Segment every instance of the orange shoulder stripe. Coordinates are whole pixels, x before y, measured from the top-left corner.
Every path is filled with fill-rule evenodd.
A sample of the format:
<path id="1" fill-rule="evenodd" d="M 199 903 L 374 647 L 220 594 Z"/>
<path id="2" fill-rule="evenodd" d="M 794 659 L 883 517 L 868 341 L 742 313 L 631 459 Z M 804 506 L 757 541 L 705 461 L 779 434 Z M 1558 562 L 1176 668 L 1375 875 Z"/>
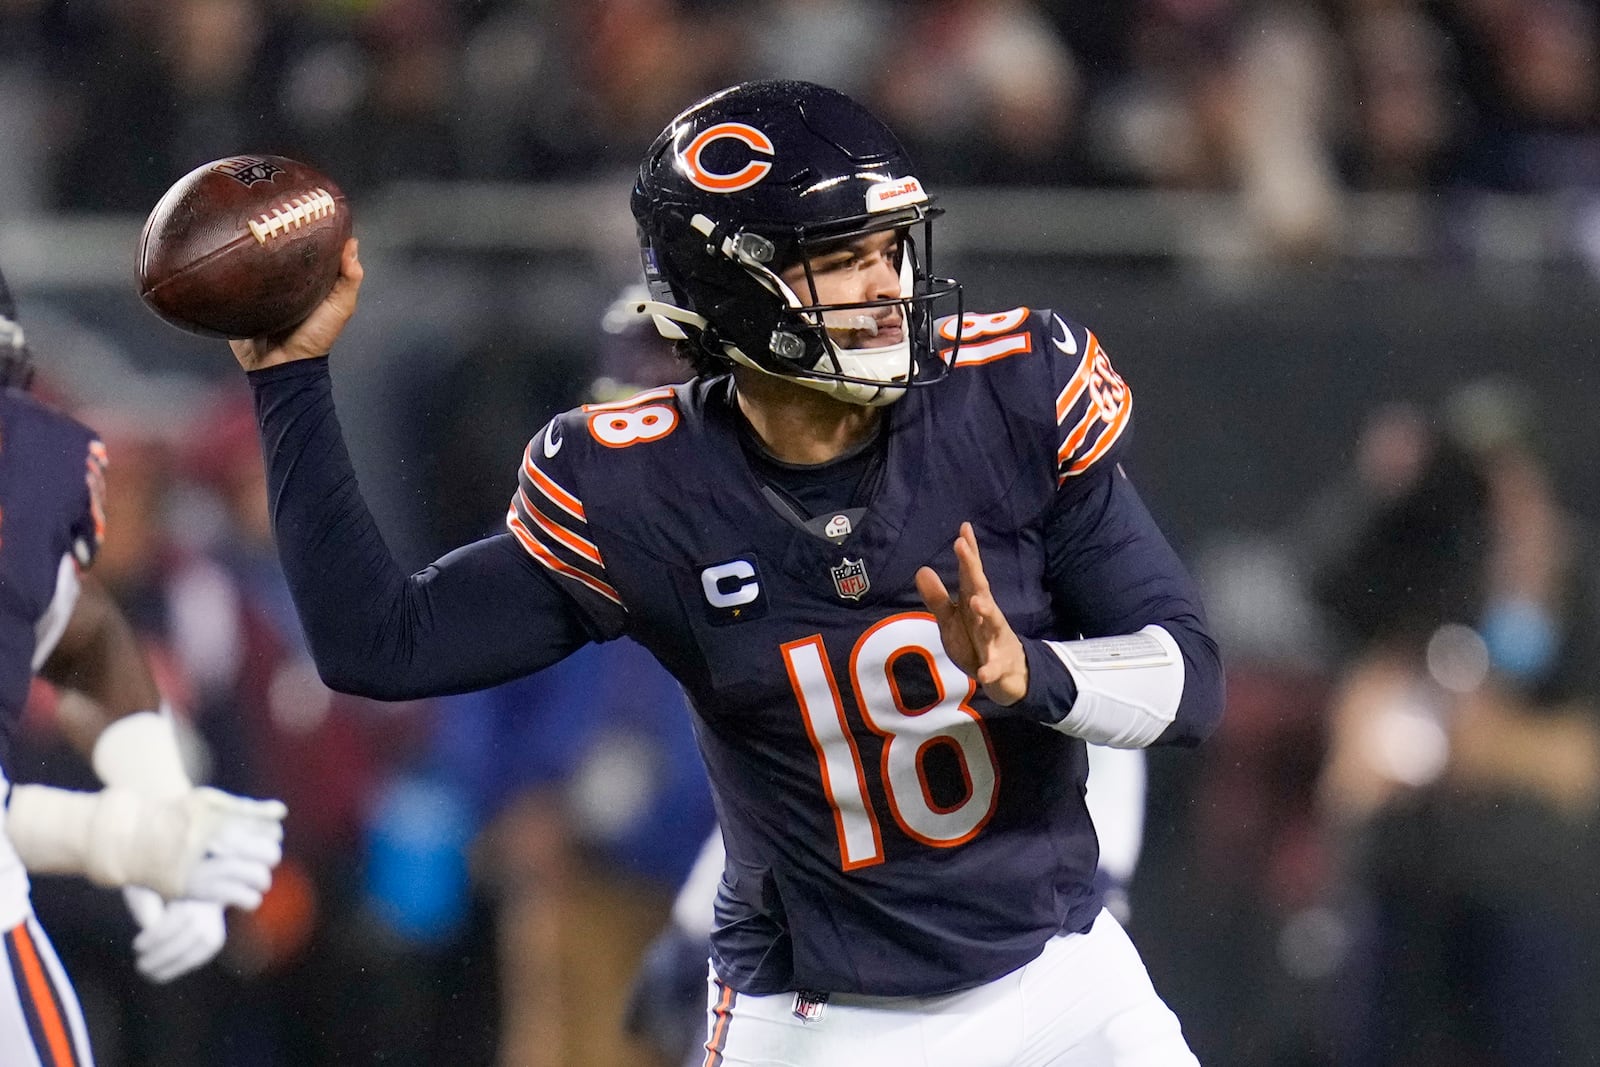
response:
<path id="1" fill-rule="evenodd" d="M 1082 444 L 1094 422 L 1101 418 L 1099 409 L 1091 403 L 1083 416 L 1066 438 L 1058 451 L 1058 464 L 1066 464 Z"/>
<path id="2" fill-rule="evenodd" d="M 543 494 L 557 506 L 579 520 L 587 522 L 584 509 L 580 500 L 560 486 L 533 463 L 531 443 L 524 459 L 523 472 Z"/>
<path id="3" fill-rule="evenodd" d="M 576 554 L 600 567 L 604 567 L 604 563 L 595 544 L 557 524 L 541 513 L 533 504 L 524 490 L 519 486 L 518 495 L 522 509 L 541 530 Z"/>
<path id="4" fill-rule="evenodd" d="M 1108 451 L 1120 436 L 1131 414 L 1131 390 L 1129 390 L 1123 402 L 1119 407 L 1114 419 L 1102 433 L 1089 452 L 1072 464 L 1065 473 L 1068 477 L 1083 473 Z"/>
<path id="5" fill-rule="evenodd" d="M 506 524 L 523 546 L 536 560 L 548 569 L 576 581 L 619 606 L 624 607 L 615 589 L 608 584 L 560 560 L 530 533 L 513 508 L 508 511 Z"/>
<path id="6" fill-rule="evenodd" d="M 1088 339 L 1083 356 L 1077 369 L 1057 399 L 1056 406 L 1056 416 L 1058 424 L 1064 420 L 1089 383 L 1094 363 L 1094 354 L 1097 343 L 1092 333 L 1087 331 Z"/>

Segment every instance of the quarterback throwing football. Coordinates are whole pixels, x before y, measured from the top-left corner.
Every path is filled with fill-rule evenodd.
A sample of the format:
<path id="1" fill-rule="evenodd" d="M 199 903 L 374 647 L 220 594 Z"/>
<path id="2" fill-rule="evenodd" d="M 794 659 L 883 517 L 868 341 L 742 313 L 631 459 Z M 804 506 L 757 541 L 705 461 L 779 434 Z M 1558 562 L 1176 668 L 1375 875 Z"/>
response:
<path id="1" fill-rule="evenodd" d="M 1085 742 L 1121 747 L 1199 743 L 1222 713 L 1221 663 L 1191 581 L 1118 465 L 1133 400 L 1095 335 L 1063 314 L 1031 307 L 963 313 L 959 285 L 931 274 L 932 202 L 893 134 L 850 98 L 810 83 L 757 81 L 718 92 L 678 115 L 647 151 L 632 198 L 652 297 L 638 305 L 683 352 L 696 375 L 685 383 L 559 414 L 522 452 L 504 533 L 458 549 L 413 576 L 397 568 L 360 496 L 335 416 L 326 356 L 354 309 L 363 274 L 352 242 L 330 298 L 290 336 L 232 343 L 255 390 L 280 551 L 315 658 L 333 687 L 395 700 L 491 685 L 546 666 L 587 642 L 629 635 L 651 650 L 687 690 L 727 849 L 713 934 L 706 1065 L 1192 1065 L 1177 1019 L 1155 994 L 1138 954 L 1095 891 L 1097 839 L 1084 805 Z"/>

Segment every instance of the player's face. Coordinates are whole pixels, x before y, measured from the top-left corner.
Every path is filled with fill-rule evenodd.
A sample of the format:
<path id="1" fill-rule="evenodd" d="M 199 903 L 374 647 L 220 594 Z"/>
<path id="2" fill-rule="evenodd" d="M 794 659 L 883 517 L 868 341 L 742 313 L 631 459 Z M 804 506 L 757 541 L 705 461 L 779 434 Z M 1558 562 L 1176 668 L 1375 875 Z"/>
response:
<path id="1" fill-rule="evenodd" d="M 820 249 L 809 257 L 809 280 L 806 263 L 796 264 L 780 272 L 780 276 L 803 301 L 819 305 L 860 303 L 877 300 L 892 300 L 902 296 L 900 268 L 903 245 L 900 231 L 886 231 L 866 235 Z M 890 304 L 885 306 L 826 312 L 823 316 L 833 342 L 842 348 L 871 348 L 897 344 L 904 339 L 905 317 L 902 305 Z"/>

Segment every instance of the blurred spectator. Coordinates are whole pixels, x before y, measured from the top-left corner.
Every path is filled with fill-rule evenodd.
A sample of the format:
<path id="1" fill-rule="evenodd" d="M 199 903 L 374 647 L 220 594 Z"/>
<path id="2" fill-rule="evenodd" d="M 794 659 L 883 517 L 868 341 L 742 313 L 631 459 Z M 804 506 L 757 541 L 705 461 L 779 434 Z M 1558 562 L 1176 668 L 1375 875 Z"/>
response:
<path id="1" fill-rule="evenodd" d="M 1524 390 L 1500 384 L 1476 386 L 1453 397 L 1411 482 L 1372 509 L 1321 574 L 1317 591 L 1352 646 L 1330 705 L 1330 750 L 1320 794 L 1341 863 L 1344 916 L 1355 924 L 1349 965 L 1344 1056 L 1351 1062 L 1382 1064 L 1587 1063 L 1594 1039 L 1596 901 L 1591 886 L 1595 816 L 1600 813 L 1600 686 L 1597 681 L 1595 561 L 1582 551 L 1538 447 L 1538 411 Z"/>
<path id="2" fill-rule="evenodd" d="M 243 968 L 250 1013 L 273 1018 L 251 1054 L 313 1064 L 381 1053 L 387 1062 L 424 1065 L 480 1046 L 450 1023 L 441 997 L 451 988 L 442 954 L 459 954 L 467 919 L 464 836 L 449 838 L 450 797 L 410 790 L 409 769 L 423 758 L 434 709 L 426 703 L 383 705 L 332 693 L 322 684 L 311 664 L 272 546 L 263 470 L 247 395 L 229 390 L 190 428 L 187 471 L 203 494 L 190 493 L 180 516 L 194 543 L 167 580 L 168 629 L 194 686 L 198 722 L 220 762 L 237 774 L 284 795 L 294 812 L 286 823 L 284 878 L 244 933 L 254 952 Z M 347 987 L 358 980 L 367 986 L 361 998 L 348 997 Z M 401 971 L 411 976 L 404 982 L 386 980 Z"/>
<path id="3" fill-rule="evenodd" d="M 1234 58 L 1234 41 L 1238 18 L 1232 0 L 1199 0 L 1190 4 L 1170 0 L 1141 0 L 1129 30 L 1127 67 L 1116 84 L 1101 96 L 1101 111 L 1094 122 L 1098 151 L 1110 172 L 1132 183 L 1175 188 L 1216 188 L 1229 181 L 1234 119 L 1240 105 Z"/>
<path id="4" fill-rule="evenodd" d="M 692 99 L 724 81 L 744 46 L 744 36 L 724 5 L 711 0 L 530 0 L 491 6 L 467 36 L 463 104 L 459 130 L 468 160 L 480 176 L 529 179 L 582 177 L 636 164 L 636 156 L 684 99 Z"/>
<path id="5" fill-rule="evenodd" d="M 373 3 L 353 6 L 346 24 L 323 16 L 299 42 L 284 77 L 284 89 L 277 101 L 289 133 L 277 132 L 273 139 L 287 155 L 302 155 L 339 180 L 347 193 L 362 195 L 393 181 L 461 178 L 461 146 L 457 133 L 461 46 L 455 7 L 444 0 L 379 0 Z"/>
<path id="6" fill-rule="evenodd" d="M 1506 3 L 1499 0 L 1473 0 L 1450 6 L 1445 17 L 1463 52 L 1465 85 L 1476 115 L 1458 178 L 1469 185 L 1511 191 L 1533 191 L 1595 186 L 1598 124 L 1600 120 L 1600 62 L 1597 58 L 1596 11 L 1577 0 L 1531 0 L 1525 3 Z"/>
<path id="7" fill-rule="evenodd" d="M 1327 642 L 1307 593 L 1291 540 L 1236 531 L 1215 542 L 1199 558 L 1196 575 L 1204 590 L 1210 622 L 1227 657 L 1228 713 L 1201 753 L 1200 767 L 1185 775 L 1168 762 L 1152 758 L 1152 838 L 1141 878 L 1134 880 L 1134 935 L 1180 1011 L 1199 1060 L 1234 1067 L 1292 1067 L 1328 1063 L 1329 1035 L 1318 997 L 1328 976 L 1330 946 L 1319 906 L 1328 863 L 1318 820 L 1315 785 L 1326 743 L 1323 715 L 1328 684 Z M 1175 897 L 1191 902 L 1208 916 L 1205 923 L 1183 922 L 1161 903 Z"/>
<path id="8" fill-rule="evenodd" d="M 876 64 L 891 40 L 897 40 L 898 15 L 886 0 L 776 0 L 766 5 L 747 5 L 746 15 L 753 52 L 748 76 L 789 78 L 812 81 L 864 98 L 874 89 Z"/>
<path id="9" fill-rule="evenodd" d="M 1437 24 L 1430 21 L 1416 5 L 1382 2 L 1351 2 L 1344 27 L 1350 76 L 1346 112 L 1348 127 L 1344 141 L 1343 168 L 1347 182 L 1358 188 L 1400 189 L 1437 187 L 1447 179 L 1451 157 L 1466 118 L 1452 96 L 1455 53 Z"/>
<path id="10" fill-rule="evenodd" d="M 28 214 L 41 210 L 46 195 L 45 158 L 49 147 L 46 137 L 47 90 L 42 61 L 42 31 L 36 10 L 41 0 L 0 0 L 0 203 L 9 212 Z"/>
<path id="11" fill-rule="evenodd" d="M 1302 3 L 1252 6 L 1235 0 L 1145 0 L 1131 31 L 1130 65 L 1120 85 L 1102 97 L 1094 124 L 1097 141 L 1112 170 L 1143 184 L 1180 189 L 1238 191 L 1243 226 L 1211 238 L 1218 251 L 1228 254 L 1304 255 L 1322 249 L 1336 237 L 1337 183 L 1331 156 L 1329 106 L 1334 40 L 1314 8 Z"/>
<path id="12" fill-rule="evenodd" d="M 1079 74 L 1073 56 L 1050 23 L 1029 0 L 930 0 L 924 3 L 900 4 L 892 21 L 894 62 L 877 66 L 870 99 L 876 114 L 899 132 L 924 178 L 945 185 L 968 181 L 1016 184 L 1061 183 L 1077 175 L 1069 150 L 1074 148 L 1080 95 Z"/>
<path id="13" fill-rule="evenodd" d="M 714 819 L 682 692 L 650 655 L 629 640 L 584 649 L 560 664 L 515 683 L 448 700 L 441 754 L 451 780 L 468 791 L 481 824 L 477 872 L 495 904 L 502 1000 L 499 1063 L 521 1067 L 580 1067 L 654 1063 L 645 1047 L 624 1037 L 621 1024 L 626 989 L 641 956 L 667 914 L 675 885 L 683 878 Z"/>
<path id="14" fill-rule="evenodd" d="M 147 211 L 174 180 L 196 165 L 269 140 L 272 76 L 262 65 L 266 17 L 257 0 L 183 0 L 171 4 L 139 0 L 110 0 L 102 5 L 51 5 L 47 10 L 48 47 L 56 92 L 49 136 L 53 139 L 55 200 L 59 207 L 93 211 Z"/>
<path id="15" fill-rule="evenodd" d="M 1242 209 L 1249 234 L 1258 247 L 1269 254 L 1302 257 L 1325 250 L 1334 242 L 1338 210 L 1338 185 L 1331 152 L 1329 106 L 1334 42 L 1326 25 L 1307 3 L 1278 3 L 1250 15 L 1243 22 L 1238 51 L 1240 101 L 1234 132 Z"/>

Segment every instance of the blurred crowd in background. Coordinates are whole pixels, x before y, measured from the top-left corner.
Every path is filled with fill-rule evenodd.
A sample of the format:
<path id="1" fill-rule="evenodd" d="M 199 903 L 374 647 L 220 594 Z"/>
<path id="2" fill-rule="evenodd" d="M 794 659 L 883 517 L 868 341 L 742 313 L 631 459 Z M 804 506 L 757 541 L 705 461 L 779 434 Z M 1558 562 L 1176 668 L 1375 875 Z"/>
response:
<path id="1" fill-rule="evenodd" d="M 1103 333 L 1143 404 L 1133 473 L 1166 516 L 1203 583 L 1229 669 L 1230 708 L 1220 733 L 1200 752 L 1153 754 L 1149 831 L 1129 928 L 1203 1062 L 1231 1067 L 1499 1067 L 1595 1063 L 1600 1021 L 1600 576 L 1593 502 L 1571 475 L 1596 468 L 1583 429 L 1591 395 L 1593 279 L 1563 276 L 1513 299 L 1491 284 L 1482 320 L 1465 318 L 1460 274 L 1410 274 L 1392 291 L 1352 267 L 1339 318 L 1247 294 L 1198 316 L 1161 268 L 1123 277 L 1114 258 L 1070 264 L 1018 261 L 956 276 L 1003 294 L 1021 272 L 1050 276 L 1065 311 Z M 1588 0 L 486 0 L 0 0 L 0 219 L 146 211 L 175 178 L 201 162 L 249 148 L 316 161 L 358 202 L 400 180 L 552 181 L 622 174 L 671 115 L 706 91 L 748 76 L 805 76 L 858 95 L 903 135 L 930 187 L 1088 186 L 1229 192 L 1290 252 L 1322 248 L 1347 190 L 1540 193 L 1580 221 L 1600 184 L 1600 6 Z M 112 456 L 103 575 L 141 629 L 213 783 L 289 803 L 287 859 L 261 912 L 241 919 L 219 964 L 166 989 L 142 983 L 130 966 L 131 924 L 115 895 L 41 878 L 35 900 L 83 999 L 104 1067 L 385 1063 L 677 1067 L 667 1034 L 621 1035 L 628 986 L 713 820 L 680 695 L 636 650 L 614 645 L 489 693 L 391 706 L 329 693 L 309 664 L 272 548 L 257 443 L 243 383 L 190 385 L 155 418 L 124 367 L 115 388 L 86 393 L 74 353 L 178 343 L 155 319 L 61 327 L 70 293 L 31 306 L 45 390 L 104 433 Z M 500 255 L 389 271 L 343 352 L 340 385 L 388 412 L 382 450 L 362 447 L 362 406 L 346 403 L 363 478 L 382 451 L 374 501 L 404 499 L 422 528 L 393 532 L 416 563 L 500 523 L 522 445 L 555 409 L 679 376 L 667 353 L 624 320 L 597 321 L 614 288 L 573 299 L 571 264 Z M 15 776 L 91 785 L 44 686 L 37 688 Z M 1272 509 L 1250 508 L 1243 483 L 1274 487 Z M 1415 293 L 1456 291 L 1451 318 Z M 1439 359 L 1402 376 L 1412 348 Z M 1314 303 L 1317 276 L 1289 295 Z"/>
<path id="2" fill-rule="evenodd" d="M 636 164 L 637 152 L 678 108 L 707 91 L 752 76 L 804 76 L 858 96 L 898 130 L 932 181 L 1242 189 L 1264 199 L 1286 228 L 1314 236 L 1337 188 L 1576 190 L 1593 188 L 1600 145 L 1596 4 L 1587 0 L 940 0 L 3 0 L 0 4 L 0 130 L 29 134 L 0 164 L 0 204 L 90 210 L 144 210 L 171 180 L 221 141 L 314 160 L 357 195 L 397 178 L 546 180 Z"/>

